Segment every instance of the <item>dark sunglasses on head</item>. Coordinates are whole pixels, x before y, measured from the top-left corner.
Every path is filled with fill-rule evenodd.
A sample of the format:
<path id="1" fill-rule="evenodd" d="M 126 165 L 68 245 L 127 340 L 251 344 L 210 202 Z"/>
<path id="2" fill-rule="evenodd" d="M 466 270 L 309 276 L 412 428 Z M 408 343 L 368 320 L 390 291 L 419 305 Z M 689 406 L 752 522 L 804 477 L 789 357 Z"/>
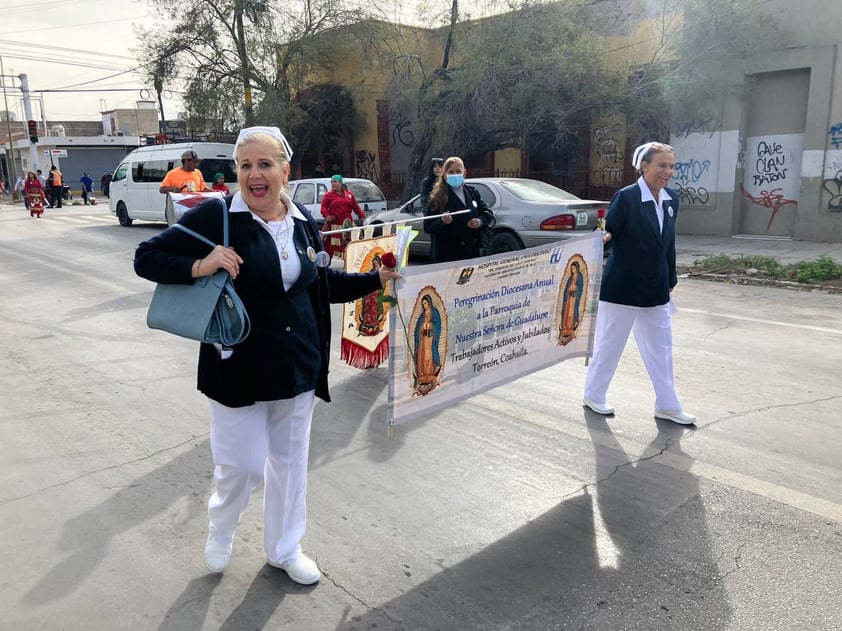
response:
<path id="1" fill-rule="evenodd" d="M 433 166 L 443 166 L 444 160 L 444 159 L 436 157 L 434 157 L 431 162 Z"/>

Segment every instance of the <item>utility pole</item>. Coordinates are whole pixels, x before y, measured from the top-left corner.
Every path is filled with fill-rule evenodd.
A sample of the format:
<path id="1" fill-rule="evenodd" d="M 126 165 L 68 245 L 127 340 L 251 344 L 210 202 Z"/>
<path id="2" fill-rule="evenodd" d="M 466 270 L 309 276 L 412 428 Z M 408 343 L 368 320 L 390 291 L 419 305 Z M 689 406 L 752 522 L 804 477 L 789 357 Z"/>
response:
<path id="1" fill-rule="evenodd" d="M 17 191 L 14 188 L 17 180 L 15 163 L 14 158 L 14 148 L 10 118 L 11 118 L 8 106 L 6 87 L 6 77 L 3 65 L 2 57 L 0 57 L 0 79 L 2 82 L 8 136 L 9 148 L 9 152 L 6 157 L 6 161 L 9 172 L 12 199 L 14 200 Z"/>
<path id="2" fill-rule="evenodd" d="M 33 120 L 32 115 L 32 109 L 30 99 L 30 93 L 27 74 L 21 73 L 19 77 L 21 84 L 21 90 L 23 97 L 24 111 L 26 121 Z M 37 149 L 34 143 L 30 142 L 30 170 L 34 172 L 38 170 L 38 154 Z"/>

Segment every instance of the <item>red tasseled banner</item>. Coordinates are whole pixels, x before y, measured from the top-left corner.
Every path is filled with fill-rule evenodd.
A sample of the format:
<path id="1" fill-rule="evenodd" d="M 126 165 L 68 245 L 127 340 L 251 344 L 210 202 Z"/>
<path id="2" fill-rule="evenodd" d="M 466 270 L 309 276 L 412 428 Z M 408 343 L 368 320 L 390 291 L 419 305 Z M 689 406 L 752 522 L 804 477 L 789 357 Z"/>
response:
<path id="1" fill-rule="evenodd" d="M 341 341 L 341 359 L 347 362 L 350 365 L 362 369 L 374 368 L 380 364 L 389 357 L 389 339 L 387 335 L 372 353 L 366 349 L 343 337 Z"/>

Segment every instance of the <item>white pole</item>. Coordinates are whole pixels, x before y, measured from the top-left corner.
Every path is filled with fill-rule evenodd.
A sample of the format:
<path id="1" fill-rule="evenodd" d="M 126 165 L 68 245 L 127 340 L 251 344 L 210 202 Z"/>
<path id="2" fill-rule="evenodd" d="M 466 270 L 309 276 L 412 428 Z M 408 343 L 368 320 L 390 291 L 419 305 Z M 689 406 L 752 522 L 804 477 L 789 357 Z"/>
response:
<path id="1" fill-rule="evenodd" d="M 23 97 L 24 110 L 26 121 L 32 120 L 32 109 L 30 99 L 30 93 L 27 74 L 23 73 L 18 76 L 21 82 L 21 89 Z M 31 165 L 29 170 L 34 171 L 38 170 L 38 152 L 35 143 L 30 143 L 30 161 Z"/>

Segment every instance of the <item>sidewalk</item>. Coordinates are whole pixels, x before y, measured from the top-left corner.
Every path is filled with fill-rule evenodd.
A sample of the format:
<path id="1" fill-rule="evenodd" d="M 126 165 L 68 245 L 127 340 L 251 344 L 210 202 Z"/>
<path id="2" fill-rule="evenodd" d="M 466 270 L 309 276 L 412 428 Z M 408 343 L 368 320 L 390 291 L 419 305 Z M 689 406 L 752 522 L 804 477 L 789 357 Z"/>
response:
<path id="1" fill-rule="evenodd" d="M 744 256 L 764 256 L 773 258 L 785 264 L 814 260 L 822 256 L 828 256 L 842 264 L 842 243 L 826 243 L 780 239 L 772 239 L 741 237 L 724 237 L 705 235 L 691 235 L 677 234 L 676 239 L 677 265 L 691 265 L 696 261 L 712 255 L 723 254 L 733 257 Z M 5 198 L 0 206 L 0 210 L 23 209 L 22 201 L 10 204 Z M 107 198 L 102 208 L 108 209 Z M 74 205 L 68 202 L 68 206 Z"/>
<path id="2" fill-rule="evenodd" d="M 829 256 L 836 261 L 842 263 L 842 243 L 825 243 L 779 239 L 748 238 L 742 237 L 723 237 L 700 235 L 689 235 L 677 234 L 676 239 L 677 264 L 682 265 L 691 265 L 696 261 L 712 255 L 723 254 L 733 257 L 744 256 L 763 256 L 773 258 L 785 264 L 814 260 L 822 256 Z"/>

